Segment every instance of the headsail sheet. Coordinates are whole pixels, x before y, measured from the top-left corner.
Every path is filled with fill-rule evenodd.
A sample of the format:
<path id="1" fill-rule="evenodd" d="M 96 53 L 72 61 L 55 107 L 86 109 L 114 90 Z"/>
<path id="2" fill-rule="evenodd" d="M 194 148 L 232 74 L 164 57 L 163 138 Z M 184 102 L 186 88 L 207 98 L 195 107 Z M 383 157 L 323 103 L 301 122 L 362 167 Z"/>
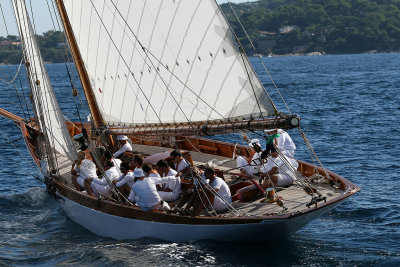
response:
<path id="1" fill-rule="evenodd" d="M 128 124 L 189 122 L 226 119 L 232 117 L 255 117 L 276 114 L 276 109 L 251 66 L 245 54 L 241 52 L 227 23 L 215 0 L 150 0 L 126 0 L 84 1 L 64 0 L 64 5 L 92 85 L 95 96 L 106 123 L 119 125 Z"/>
<path id="2" fill-rule="evenodd" d="M 64 118 L 59 106 L 56 98 L 42 59 L 34 32 L 27 12 L 24 0 L 14 0 L 13 3 L 14 12 L 20 35 L 27 69 L 28 79 L 30 84 L 34 108 L 41 128 L 51 148 L 64 155 L 72 160 L 76 159 L 76 151 L 66 126 Z"/>

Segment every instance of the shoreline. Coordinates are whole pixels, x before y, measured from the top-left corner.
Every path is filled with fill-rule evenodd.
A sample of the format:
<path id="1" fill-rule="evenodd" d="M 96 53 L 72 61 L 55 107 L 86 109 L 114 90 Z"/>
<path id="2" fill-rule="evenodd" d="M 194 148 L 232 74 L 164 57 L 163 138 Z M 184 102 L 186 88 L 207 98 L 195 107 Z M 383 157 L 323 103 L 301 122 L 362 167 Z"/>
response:
<path id="1" fill-rule="evenodd" d="M 368 52 L 358 53 L 341 53 L 329 54 L 321 52 L 300 53 L 279 54 L 273 54 L 265 55 L 258 53 L 246 55 L 250 58 L 258 57 L 261 56 L 262 58 L 279 57 L 284 57 L 315 56 L 322 56 L 343 55 L 355 55 L 376 54 L 395 54 L 400 53 L 400 51 L 387 51 L 383 52 L 377 51 L 366 51 Z M 14 65 L 18 65 L 20 63 L 11 63 L 11 64 L 3 62 L 0 62 L 0 66 Z M 62 64 L 66 62 L 53 62 L 47 61 L 43 63 L 46 64 Z M 70 63 L 74 63 L 72 62 L 67 62 Z"/>

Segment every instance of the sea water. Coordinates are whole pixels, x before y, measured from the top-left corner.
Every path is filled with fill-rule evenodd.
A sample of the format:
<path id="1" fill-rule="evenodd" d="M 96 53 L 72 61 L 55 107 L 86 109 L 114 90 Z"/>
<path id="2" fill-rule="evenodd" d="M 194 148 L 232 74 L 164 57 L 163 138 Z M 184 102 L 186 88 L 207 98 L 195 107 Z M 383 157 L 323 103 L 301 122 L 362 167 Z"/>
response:
<path id="1" fill-rule="evenodd" d="M 307 225 L 289 239 L 258 243 L 202 241 L 174 243 L 151 239 L 120 241 L 96 236 L 67 218 L 56 201 L 47 194 L 43 184 L 33 177 L 40 176 L 29 157 L 17 127 L 6 119 L 0 120 L 0 265 L 140 265 L 166 266 L 171 265 L 277 265 L 315 265 L 363 266 L 367 265 L 400 266 L 400 159 L 400 54 L 374 54 L 369 55 L 341 55 L 263 58 L 264 62 L 289 107 L 288 112 L 258 58 L 251 59 L 264 84 L 280 111 L 300 114 L 302 127 L 324 166 L 360 186 L 362 190 L 337 208 Z M 86 116 L 78 98 L 72 101 L 70 84 L 64 63 L 47 65 L 49 74 L 66 117 L 76 120 L 85 120 Z M 22 115 L 18 110 L 26 105 L 15 97 L 15 88 L 0 84 L 0 107 Z M 290 134 L 297 145 L 296 157 L 310 162 L 308 151 L 297 130 L 289 130 Z M 0 78 L 11 80 L 19 66 L 1 66 Z M 231 135 L 232 142 L 242 142 L 236 136 Z"/>

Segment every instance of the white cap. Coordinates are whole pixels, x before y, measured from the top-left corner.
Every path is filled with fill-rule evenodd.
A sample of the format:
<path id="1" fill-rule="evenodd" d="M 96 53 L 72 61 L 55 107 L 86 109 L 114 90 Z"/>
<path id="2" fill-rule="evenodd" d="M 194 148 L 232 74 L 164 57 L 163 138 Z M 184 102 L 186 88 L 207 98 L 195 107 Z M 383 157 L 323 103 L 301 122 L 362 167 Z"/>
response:
<path id="1" fill-rule="evenodd" d="M 261 145 L 259 139 L 251 139 L 250 143 L 248 145 L 251 147 L 253 147 L 253 144 L 256 144 L 261 147 Z"/>
<path id="2" fill-rule="evenodd" d="M 142 168 L 135 168 L 134 173 L 133 171 L 134 177 L 138 178 L 143 177 L 145 176 L 143 171 Z"/>
<path id="3" fill-rule="evenodd" d="M 276 129 L 267 129 L 263 131 L 268 134 L 269 133 L 273 132 L 274 131 L 279 129 L 274 128 Z"/>
<path id="4" fill-rule="evenodd" d="M 124 135 L 118 135 L 117 138 L 118 141 L 127 140 L 128 140 L 128 137 Z"/>

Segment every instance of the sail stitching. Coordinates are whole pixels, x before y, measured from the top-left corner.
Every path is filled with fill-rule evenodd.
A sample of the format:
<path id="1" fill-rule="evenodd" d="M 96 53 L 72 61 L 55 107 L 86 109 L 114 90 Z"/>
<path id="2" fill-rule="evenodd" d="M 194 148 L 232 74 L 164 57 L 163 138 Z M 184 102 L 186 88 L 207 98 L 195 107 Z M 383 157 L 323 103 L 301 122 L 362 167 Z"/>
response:
<path id="1" fill-rule="evenodd" d="M 133 32 L 129 25 L 124 18 L 118 8 L 115 4 L 114 1 L 111 1 L 121 17 L 128 26 L 131 32 L 138 41 L 139 45 L 141 45 L 141 46 L 144 51 L 146 55 L 146 58 L 149 58 L 148 55 L 147 51 L 150 51 L 144 47 L 138 38 Z M 186 115 L 182 109 L 179 105 L 175 98 L 171 92 L 163 78 L 160 75 L 158 71 L 156 71 L 156 73 L 160 78 L 166 88 L 170 94 L 173 100 L 177 103 L 183 114 L 188 122 L 190 122 Z M 156 114 L 161 123 L 161 120 L 157 113 L 155 112 L 154 108 L 151 104 L 149 100 L 148 99 L 148 103 Z M 154 69 L 157 70 L 154 63 L 150 60 L 150 62 Z"/>
<path id="2" fill-rule="evenodd" d="M 180 79 L 159 60 L 150 50 L 146 49 L 146 54 L 148 54 L 152 56 L 161 66 L 174 76 L 177 80 L 179 82 L 183 85 L 184 85 L 186 89 L 190 89 L 188 90 L 194 94 L 194 95 L 200 99 L 208 106 L 212 109 L 220 116 L 223 118 L 225 117 L 222 115 L 216 110 L 208 104 L 208 102 L 203 99 L 198 95 Z M 131 32 L 137 40 L 139 44 L 141 44 L 136 35 L 130 27 L 128 24 L 128 28 L 129 28 Z M 119 13 L 122 18 L 124 19 L 125 23 L 127 23 L 125 19 L 123 17 L 119 10 L 118 11 Z M 169 91 L 170 93 L 170 89 L 166 89 Z M 111 1 L 112 3 L 114 2 L 112 1 Z"/>
<path id="3" fill-rule="evenodd" d="M 136 83 L 137 83 L 138 87 L 138 88 L 142 93 L 146 100 L 152 108 L 154 113 L 155 113 L 158 118 L 159 121 L 162 125 L 162 122 L 158 116 L 153 106 L 150 102 L 147 96 L 144 92 L 139 83 L 135 77 L 136 76 L 132 75 L 133 78 Z M 102 24 L 105 30 L 109 36 L 112 43 L 113 43 L 114 47 L 116 47 L 116 45 L 112 38 L 111 38 L 110 34 L 104 24 L 100 17 L 100 16 L 92 0 L 90 0 L 95 11 L 98 17 L 99 17 Z M 121 53 L 117 48 L 117 50 L 124 62 L 128 69 L 129 69 L 129 66 L 128 66 L 126 61 L 125 60 L 121 55 Z M 111 2 L 113 2 L 112 0 Z"/>

